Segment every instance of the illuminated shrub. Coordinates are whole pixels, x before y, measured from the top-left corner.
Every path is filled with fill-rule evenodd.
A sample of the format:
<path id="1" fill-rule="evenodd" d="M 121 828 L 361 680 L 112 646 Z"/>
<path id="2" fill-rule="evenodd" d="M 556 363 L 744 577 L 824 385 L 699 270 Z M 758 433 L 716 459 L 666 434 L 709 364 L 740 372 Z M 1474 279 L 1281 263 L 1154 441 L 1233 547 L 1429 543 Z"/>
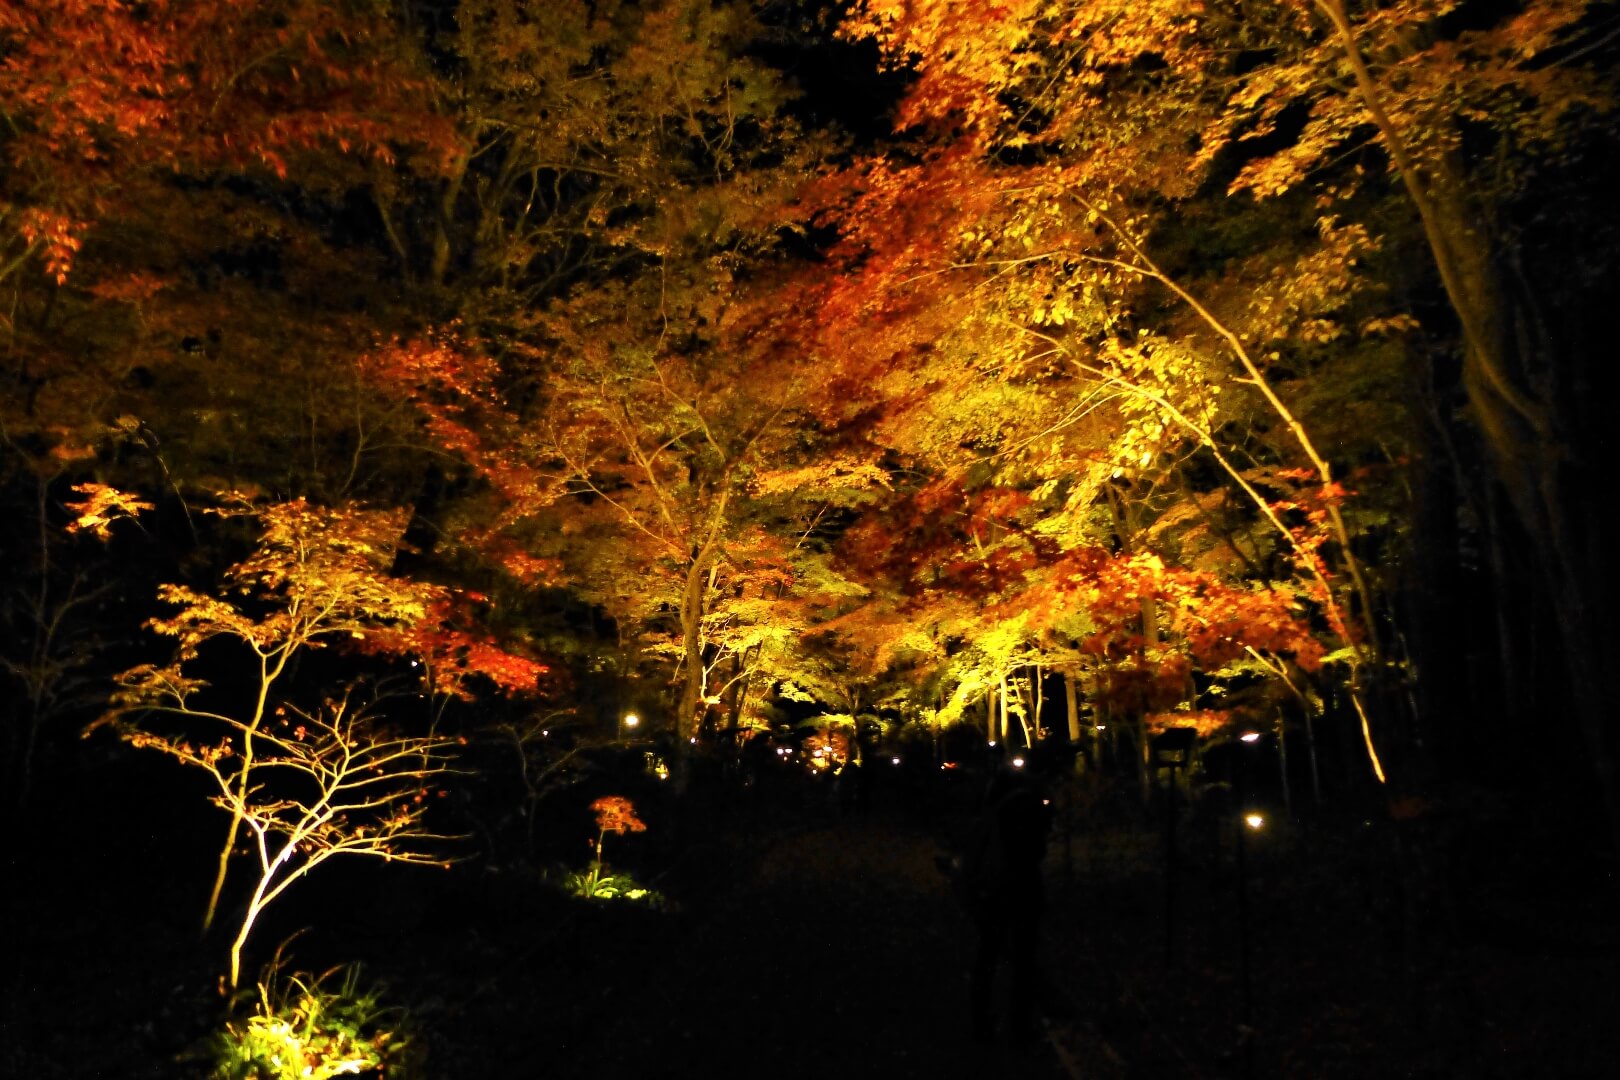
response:
<path id="1" fill-rule="evenodd" d="M 591 804 L 599 830 L 593 845 L 594 858 L 589 868 L 582 872 L 562 871 L 561 880 L 563 890 L 586 899 L 635 901 L 655 906 L 665 906 L 666 900 L 661 894 L 640 884 L 628 874 L 606 874 L 602 855 L 605 838 L 609 833 L 617 835 L 646 831 L 646 825 L 640 820 L 630 799 L 618 796 L 599 798 Z"/>
<path id="2" fill-rule="evenodd" d="M 631 901 L 655 907 L 668 907 L 668 900 L 662 893 L 641 884 L 629 873 L 602 875 L 595 868 L 581 872 L 564 871 L 559 875 L 563 891 L 586 899 Z"/>
<path id="3" fill-rule="evenodd" d="M 213 1039 L 214 1080 L 320 1080 L 340 1076 L 408 1078 L 419 1074 L 409 1014 L 402 1008 L 382 1004 L 378 988 L 361 988 L 358 964 L 335 968 L 319 976 L 295 974 L 282 977 L 274 964 L 258 986 L 253 1015 L 230 1023 Z"/>

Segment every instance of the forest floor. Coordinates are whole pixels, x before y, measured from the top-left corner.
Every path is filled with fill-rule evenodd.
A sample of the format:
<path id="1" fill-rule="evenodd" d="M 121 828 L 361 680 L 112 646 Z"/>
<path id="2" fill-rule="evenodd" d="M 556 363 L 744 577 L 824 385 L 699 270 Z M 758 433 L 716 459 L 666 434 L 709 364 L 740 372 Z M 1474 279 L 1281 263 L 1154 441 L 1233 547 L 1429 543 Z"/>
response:
<path id="1" fill-rule="evenodd" d="M 301 967 L 357 959 L 415 1014 L 429 1078 L 537 1077 L 645 1080 L 758 1071 L 772 1077 L 918 1077 L 1499 1077 L 1611 1075 L 1620 940 L 1612 868 L 1534 835 L 1459 828 L 1404 833 L 1356 820 L 1268 828 L 1251 836 L 1238 874 L 1234 830 L 1193 816 L 1183 822 L 1174 874 L 1166 864 L 1163 820 L 1125 814 L 1072 815 L 1051 842 L 1042 963 L 1070 1006 L 1031 1042 L 973 1041 L 966 1002 L 973 933 L 935 862 L 971 827 L 966 808 L 877 800 L 857 814 L 817 799 L 730 807 L 692 825 L 677 854 L 649 847 L 640 855 L 673 907 L 581 902 L 557 895 L 529 867 L 465 863 L 447 873 L 383 867 L 336 872 L 263 931 L 265 942 L 313 924 L 292 946 Z M 201 878 L 169 841 L 175 830 L 148 817 L 136 828 L 105 820 L 27 857 L 62 861 L 29 877 L 1 1075 L 34 1080 L 202 1076 L 196 1049 L 221 1010 L 208 973 L 217 957 L 196 942 L 193 910 Z M 1247 906 L 1248 1012 L 1243 995 L 1242 907 Z M 1172 880 L 1176 918 L 1166 926 Z"/>

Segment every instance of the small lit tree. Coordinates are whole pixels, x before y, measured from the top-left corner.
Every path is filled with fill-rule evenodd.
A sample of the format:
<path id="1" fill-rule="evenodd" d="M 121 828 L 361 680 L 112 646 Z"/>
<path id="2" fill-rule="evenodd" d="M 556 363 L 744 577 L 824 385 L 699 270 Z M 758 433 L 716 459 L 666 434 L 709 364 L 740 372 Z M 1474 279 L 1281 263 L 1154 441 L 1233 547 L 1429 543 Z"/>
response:
<path id="1" fill-rule="evenodd" d="M 595 812 L 599 833 L 594 845 L 594 857 L 590 872 L 582 889 L 585 896 L 595 896 L 602 881 L 603 860 L 602 855 L 605 836 L 610 832 L 620 836 L 628 832 L 643 832 L 647 827 L 638 817 L 630 800 L 621 796 L 611 796 L 595 800 L 590 807 Z"/>
<path id="2" fill-rule="evenodd" d="M 211 800 L 247 828 L 257 876 L 230 948 L 229 984 L 233 990 L 239 982 L 242 951 L 261 913 L 295 882 L 335 855 L 364 855 L 391 861 L 444 865 L 443 856 L 430 853 L 432 845 L 450 838 L 434 833 L 425 821 L 436 781 L 448 771 L 453 740 L 434 735 L 414 736 L 388 732 L 345 696 L 308 711 L 284 705 L 270 724 L 257 725 L 217 714 L 208 714 L 224 733 L 210 744 L 133 729 L 127 736 L 134 746 L 156 749 L 205 772 L 218 790 Z M 142 693 L 173 701 L 175 710 L 200 715 L 186 705 L 192 686 L 166 679 L 144 683 Z M 250 743 L 255 747 L 250 760 L 244 748 Z"/>
<path id="3" fill-rule="evenodd" d="M 177 640 L 176 652 L 166 665 L 142 665 L 121 674 L 112 716 L 170 714 L 234 730 L 239 741 L 233 753 L 213 760 L 232 785 L 232 795 L 220 803 L 231 816 L 204 916 L 204 931 L 211 927 L 244 819 L 242 808 L 254 800 L 260 733 L 293 658 L 336 639 L 359 639 L 383 629 L 420 622 L 445 590 L 436 586 L 394 577 L 388 572 L 405 520 L 404 512 L 319 507 L 300 500 L 260 507 L 241 499 L 218 513 L 254 517 L 262 529 L 255 552 L 228 570 L 217 597 L 170 583 L 159 588 L 159 599 L 179 609 L 172 617 L 152 619 L 147 628 Z M 247 650 L 242 659 L 252 699 L 218 711 L 198 700 L 206 684 L 193 675 L 202 646 L 216 640 L 232 641 Z"/>
<path id="4" fill-rule="evenodd" d="M 178 642 L 167 664 L 142 664 L 119 675 L 112 710 L 101 722 L 115 722 L 130 743 L 159 750 L 208 773 L 219 790 L 212 800 L 230 816 L 203 925 L 211 926 L 237 843 L 246 828 L 257 860 L 256 882 L 231 947 L 231 986 L 239 982 L 241 951 L 261 912 L 295 881 L 335 854 L 365 854 L 394 861 L 435 862 L 421 847 L 434 838 L 423 823 L 430 783 L 446 770 L 450 742 L 437 734 L 405 735 L 386 730 L 352 702 L 349 690 L 310 709 L 277 699 L 293 658 L 336 639 L 353 639 L 421 623 L 446 591 L 436 586 L 394 577 L 389 572 L 405 513 L 315 506 L 302 500 L 259 507 L 238 498 L 220 514 L 252 517 L 262 529 L 254 553 L 228 570 L 216 596 L 171 583 L 160 588 L 159 599 L 177 609 L 172 617 L 153 619 L 147 627 Z M 209 658 L 217 670 L 245 667 L 246 700 L 213 693 L 197 674 L 202 647 L 216 641 L 235 645 Z M 79 527 L 95 528 L 108 517 L 103 496 L 79 505 Z M 182 734 L 160 733 L 151 726 L 159 716 L 183 722 Z M 143 507 L 120 505 L 120 516 L 130 516 Z"/>

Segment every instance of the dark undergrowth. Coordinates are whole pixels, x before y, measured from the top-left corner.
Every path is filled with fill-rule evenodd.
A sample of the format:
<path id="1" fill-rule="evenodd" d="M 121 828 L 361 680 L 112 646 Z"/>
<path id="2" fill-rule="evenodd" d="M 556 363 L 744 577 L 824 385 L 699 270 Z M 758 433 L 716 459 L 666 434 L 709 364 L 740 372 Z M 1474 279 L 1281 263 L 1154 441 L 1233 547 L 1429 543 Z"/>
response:
<path id="1" fill-rule="evenodd" d="M 1075 811 L 1051 843 L 1043 961 L 1066 1004 L 1033 1042 L 978 1044 L 969 1038 L 965 977 L 973 936 L 934 860 L 969 831 L 975 790 L 966 783 L 951 791 L 876 793 L 866 805 L 840 807 L 815 785 L 713 794 L 649 813 L 649 838 L 621 849 L 628 868 L 672 899 L 667 907 L 574 900 L 548 884 L 549 857 L 471 859 L 444 871 L 353 864 L 309 883 L 259 932 L 259 961 L 287 937 L 293 964 L 312 972 L 353 961 L 412 1017 L 425 1077 L 650 1078 L 761 1072 L 772 1077 L 1445 1077 L 1606 1076 L 1620 947 L 1612 866 L 1591 853 L 1571 828 L 1516 818 L 1504 808 L 1450 818 L 1436 811 L 1399 823 L 1361 818 L 1275 821 L 1250 834 L 1239 873 L 1236 822 L 1184 811 L 1172 875 L 1160 812 Z M 225 1018 L 217 979 L 222 943 L 198 940 L 195 922 L 206 887 L 207 847 L 184 815 L 70 813 L 67 807 L 121 797 L 108 780 L 98 789 L 63 790 L 14 860 L 7 1028 L 0 1069 L 17 1078 L 206 1077 L 206 1040 Z"/>

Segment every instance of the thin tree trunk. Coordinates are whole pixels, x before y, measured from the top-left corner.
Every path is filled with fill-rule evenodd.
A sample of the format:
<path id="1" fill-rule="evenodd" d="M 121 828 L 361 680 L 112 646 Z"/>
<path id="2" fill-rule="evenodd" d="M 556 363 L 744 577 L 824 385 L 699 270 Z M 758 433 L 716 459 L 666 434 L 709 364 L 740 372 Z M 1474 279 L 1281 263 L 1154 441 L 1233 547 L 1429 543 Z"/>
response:
<path id="1" fill-rule="evenodd" d="M 1066 713 L 1070 745 L 1078 745 L 1081 735 L 1075 675 L 1071 669 L 1063 672 Z"/>
<path id="2" fill-rule="evenodd" d="M 236 793 L 238 801 L 245 800 L 248 791 L 255 762 L 253 740 L 264 718 L 270 692 L 275 682 L 285 670 L 294 650 L 293 644 L 287 643 L 277 653 L 259 656 L 260 666 L 259 683 L 253 712 L 249 722 L 243 729 L 242 760 L 237 774 Z M 216 874 L 206 906 L 202 924 L 202 933 L 207 934 L 211 930 L 228 873 L 230 860 L 241 828 L 243 817 L 239 809 L 232 807 L 230 824 L 218 858 Z"/>
<path id="3" fill-rule="evenodd" d="M 1008 688 L 1005 672 L 998 677 L 999 693 L 999 740 L 1004 747 L 1007 741 L 1009 728 L 1008 707 Z"/>
<path id="4" fill-rule="evenodd" d="M 1027 682 L 1024 678 L 1014 677 L 1011 684 L 1014 703 L 1017 707 L 1009 711 L 1015 712 L 1026 747 L 1032 747 L 1038 734 L 1038 727 L 1032 719 L 1034 707 L 1026 692 Z"/>
<path id="5" fill-rule="evenodd" d="M 1042 682 L 1043 673 L 1041 664 L 1034 664 L 1033 669 L 1033 684 L 1032 688 L 1033 706 L 1033 726 L 1035 735 L 1038 740 L 1042 733 L 1042 717 L 1044 698 Z"/>
<path id="6" fill-rule="evenodd" d="M 686 572 L 680 611 L 680 621 L 683 637 L 683 660 L 685 670 L 676 729 L 678 749 L 696 737 L 701 722 L 704 682 L 703 637 L 702 624 L 708 575 L 713 556 L 714 546 L 712 542 L 696 550 Z"/>

